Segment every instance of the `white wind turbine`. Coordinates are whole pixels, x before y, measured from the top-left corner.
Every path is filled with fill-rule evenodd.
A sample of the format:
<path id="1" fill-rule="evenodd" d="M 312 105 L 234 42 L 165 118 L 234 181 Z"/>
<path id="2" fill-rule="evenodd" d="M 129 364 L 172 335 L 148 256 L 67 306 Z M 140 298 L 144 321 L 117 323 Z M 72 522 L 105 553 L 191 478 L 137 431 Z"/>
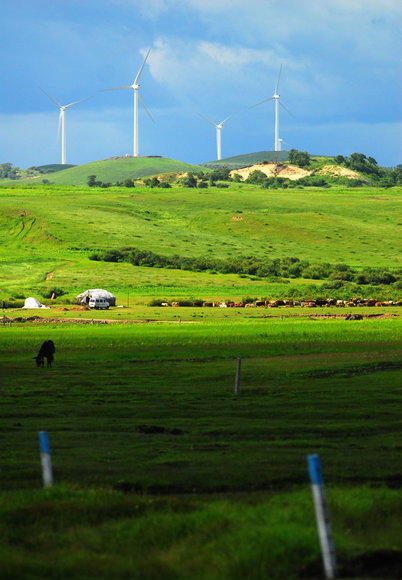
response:
<path id="1" fill-rule="evenodd" d="M 132 89 L 134 93 L 134 138 L 133 153 L 134 157 L 139 157 L 139 135 L 138 112 L 138 101 L 140 101 L 146 112 L 152 121 L 154 121 L 150 113 L 146 107 L 139 93 L 140 86 L 139 81 L 141 75 L 145 64 L 148 58 L 151 49 L 149 49 L 141 66 L 137 73 L 132 85 L 126 86 L 116 87 L 109 89 L 103 89 L 104 91 L 117 90 Z"/>
<path id="2" fill-rule="evenodd" d="M 279 89 L 279 82 L 282 69 L 282 64 L 280 68 L 276 85 L 273 96 L 265 99 L 257 103 L 250 108 L 260 105 L 271 100 L 275 100 L 275 108 L 274 141 L 274 151 L 281 151 L 281 141 L 279 137 L 279 105 L 285 110 L 292 116 L 294 116 L 290 112 L 280 100 Z"/>
<path id="3" fill-rule="evenodd" d="M 216 128 L 216 137 L 217 155 L 217 159 L 221 161 L 221 131 L 223 127 L 224 123 L 225 123 L 234 115 L 232 114 L 225 119 L 221 122 L 217 124 L 200 114 L 199 115 L 199 116 L 206 120 Z"/>
<path id="4" fill-rule="evenodd" d="M 65 111 L 73 106 L 83 102 L 92 97 L 90 97 L 65 105 L 61 105 L 58 101 L 41 88 L 42 92 L 59 108 L 59 114 L 58 133 L 59 137 L 61 132 L 62 153 L 61 160 L 61 164 L 66 164 L 66 142 L 65 119 Z"/>

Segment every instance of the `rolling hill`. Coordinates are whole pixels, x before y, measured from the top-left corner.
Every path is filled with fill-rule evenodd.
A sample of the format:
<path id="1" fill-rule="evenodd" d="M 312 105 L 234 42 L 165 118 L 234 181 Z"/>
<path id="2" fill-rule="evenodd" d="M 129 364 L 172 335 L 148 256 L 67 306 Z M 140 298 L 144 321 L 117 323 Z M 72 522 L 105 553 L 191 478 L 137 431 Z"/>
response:
<path id="1" fill-rule="evenodd" d="M 203 167 L 213 169 L 222 167 L 226 167 L 232 170 L 263 163 L 261 162 L 283 162 L 287 161 L 289 155 L 288 151 L 262 151 L 240 155 L 219 160 L 212 161 L 200 164 Z"/>
<path id="2" fill-rule="evenodd" d="M 347 264 L 354 268 L 385 267 L 397 268 L 401 264 L 399 254 L 400 240 L 395 228 L 398 219 L 401 188 L 384 189 L 371 187 L 354 189 L 340 187 L 328 190 L 317 188 L 266 190 L 244 183 L 231 183 L 229 188 L 188 189 L 175 186 L 170 190 L 153 189 L 141 185 L 132 189 L 114 187 L 105 191 L 99 188 L 40 185 L 4 186 L 0 188 L 0 296 L 41 296 L 53 287 L 63 288 L 71 297 L 88 288 L 105 287 L 112 292 L 148 297 L 170 296 L 238 296 L 289 293 L 293 285 L 301 282 L 287 282 L 281 289 L 269 279 L 214 272 L 189 271 L 160 267 L 150 268 L 146 261 L 138 268 L 127 263 L 92 261 L 89 256 L 107 251 L 130 247 L 148 251 L 164 256 L 201 257 L 229 260 L 243 255 L 271 260 L 293 256 L 314 264 Z"/>
<path id="3" fill-rule="evenodd" d="M 198 171 L 199 167 L 179 161 L 161 157 L 117 157 L 76 166 L 68 169 L 51 174 L 48 178 L 51 183 L 63 185 L 86 185 L 88 176 L 92 175 L 96 175 L 97 180 L 113 183 L 124 180 L 128 178 L 137 179 L 163 173 L 177 172 Z"/>

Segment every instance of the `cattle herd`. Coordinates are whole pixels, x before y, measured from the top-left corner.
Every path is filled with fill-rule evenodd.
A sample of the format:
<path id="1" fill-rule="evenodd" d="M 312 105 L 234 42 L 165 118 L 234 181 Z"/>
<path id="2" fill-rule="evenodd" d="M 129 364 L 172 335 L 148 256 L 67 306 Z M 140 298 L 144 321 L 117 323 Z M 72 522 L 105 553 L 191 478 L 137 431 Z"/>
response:
<path id="1" fill-rule="evenodd" d="M 210 302 L 206 301 L 180 302 L 162 302 L 160 306 L 169 307 L 167 306 L 176 307 L 184 306 L 201 307 L 230 307 L 239 308 L 243 307 L 247 308 L 254 307 L 266 308 L 287 307 L 302 307 L 307 308 L 336 306 L 337 307 L 358 307 L 356 306 L 374 307 L 402 306 L 402 301 L 380 301 L 373 299 L 352 298 L 347 300 L 327 299 L 290 300 L 256 300 L 252 302 L 238 302 L 230 301 Z"/>

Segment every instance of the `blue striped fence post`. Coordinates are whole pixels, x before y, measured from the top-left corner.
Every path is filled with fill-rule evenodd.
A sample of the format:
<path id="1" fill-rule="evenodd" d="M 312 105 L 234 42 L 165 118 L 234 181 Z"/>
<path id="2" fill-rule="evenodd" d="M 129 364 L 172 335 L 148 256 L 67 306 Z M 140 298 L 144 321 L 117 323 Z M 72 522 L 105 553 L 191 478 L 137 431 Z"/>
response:
<path id="1" fill-rule="evenodd" d="M 314 454 L 308 456 L 308 465 L 316 517 L 318 531 L 325 573 L 327 579 L 334 579 L 336 576 L 336 556 L 335 549 L 330 522 L 328 505 L 326 497 L 323 479 L 321 469 L 319 455 Z"/>
<path id="2" fill-rule="evenodd" d="M 52 486 L 53 482 L 53 475 L 51 458 L 49 438 L 47 432 L 43 431 L 39 431 L 39 435 L 40 451 L 42 471 L 43 483 L 44 487 Z"/>

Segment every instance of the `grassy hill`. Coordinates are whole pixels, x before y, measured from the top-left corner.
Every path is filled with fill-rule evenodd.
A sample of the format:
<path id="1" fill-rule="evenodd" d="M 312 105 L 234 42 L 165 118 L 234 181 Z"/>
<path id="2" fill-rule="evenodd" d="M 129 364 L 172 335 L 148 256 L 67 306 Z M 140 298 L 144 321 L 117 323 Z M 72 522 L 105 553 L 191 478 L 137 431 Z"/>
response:
<path id="1" fill-rule="evenodd" d="M 52 174 L 49 179 L 53 184 L 78 185 L 86 185 L 88 176 L 96 174 L 97 180 L 114 183 L 128 178 L 137 179 L 157 174 L 172 172 L 179 172 L 194 171 L 200 168 L 196 166 L 182 162 L 161 157 L 139 157 L 135 158 L 130 157 L 126 158 L 116 158 L 93 162 L 77 166 Z"/>
<path id="2" fill-rule="evenodd" d="M 133 247 L 166 256 L 210 257 L 226 259 L 242 255 L 272 259 L 294 256 L 312 263 L 345 263 L 357 268 L 387 266 L 395 269 L 400 263 L 398 235 L 395 228 L 400 212 L 401 189 L 382 190 L 373 188 L 324 190 L 316 188 L 277 190 L 263 190 L 248 184 L 232 183 L 228 189 L 210 188 L 203 190 L 174 187 L 168 190 L 152 189 L 146 187 L 102 189 L 98 188 L 58 186 L 13 186 L 0 188 L 0 298 L 12 293 L 23 296 L 39 294 L 56 286 L 73 295 L 89 287 L 106 287 L 112 291 L 127 292 L 143 297 L 180 296 L 262 295 L 289 292 L 290 283 L 280 286 L 279 282 L 239 275 L 131 266 L 126 263 L 93 262 L 87 258 L 93 253 L 128 247 Z M 305 280 L 293 280 L 291 284 L 307 284 Z"/>
<path id="3" fill-rule="evenodd" d="M 212 169 L 222 167 L 226 167 L 232 170 L 256 164 L 260 164 L 264 161 L 271 162 L 285 162 L 288 158 L 288 151 L 282 151 L 278 152 L 272 151 L 262 151 L 258 152 L 240 155 L 219 160 L 212 161 L 200 164 L 204 167 Z"/>

